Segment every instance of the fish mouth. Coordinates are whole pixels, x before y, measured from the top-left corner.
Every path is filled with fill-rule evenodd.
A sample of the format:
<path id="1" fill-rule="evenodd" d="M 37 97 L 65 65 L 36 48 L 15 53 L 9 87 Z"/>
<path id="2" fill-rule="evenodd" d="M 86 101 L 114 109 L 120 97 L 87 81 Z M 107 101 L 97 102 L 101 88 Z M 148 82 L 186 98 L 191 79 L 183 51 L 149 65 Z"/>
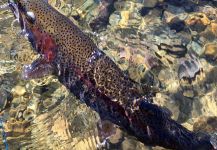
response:
<path id="1" fill-rule="evenodd" d="M 51 63 L 47 63 L 46 60 L 45 56 L 41 53 L 40 54 L 40 50 L 36 48 L 37 43 L 36 42 L 33 33 L 28 27 L 28 21 L 25 16 L 26 12 L 25 8 L 22 7 L 17 1 L 18 0 L 8 0 L 8 5 L 14 15 L 16 22 L 17 20 L 20 25 L 21 29 L 21 34 L 26 36 L 29 40 L 33 47 L 33 50 L 35 50 L 39 56 L 39 57 L 30 64 L 28 65 L 24 65 L 22 72 L 22 78 L 27 80 L 28 79 L 33 79 L 40 78 L 53 73 L 54 68 L 52 64 Z"/>

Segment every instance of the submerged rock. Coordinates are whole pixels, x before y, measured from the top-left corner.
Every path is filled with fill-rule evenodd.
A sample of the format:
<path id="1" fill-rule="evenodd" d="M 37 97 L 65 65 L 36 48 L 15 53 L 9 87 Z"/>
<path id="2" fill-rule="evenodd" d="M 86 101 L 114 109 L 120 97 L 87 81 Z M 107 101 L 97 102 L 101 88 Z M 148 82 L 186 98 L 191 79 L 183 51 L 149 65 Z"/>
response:
<path id="1" fill-rule="evenodd" d="M 206 28 L 210 23 L 210 21 L 205 14 L 201 13 L 195 13 L 191 15 L 185 20 L 186 25 L 190 27 L 189 28 L 193 31 L 195 31 L 199 33 L 205 30 Z"/>
<path id="2" fill-rule="evenodd" d="M 144 7 L 147 7 L 152 8 L 156 6 L 158 2 L 158 0 L 143 0 Z"/>
<path id="3" fill-rule="evenodd" d="M 174 31 L 178 32 L 182 31 L 185 27 L 185 22 L 184 21 L 179 19 L 180 18 L 175 18 L 171 19 L 171 20 L 168 25 L 169 25 L 169 26 L 171 30 L 176 30 Z"/>
<path id="4" fill-rule="evenodd" d="M 0 112 L 4 110 L 8 107 L 10 106 L 12 99 L 12 95 L 10 93 L 3 89 L 0 89 Z"/>
<path id="5" fill-rule="evenodd" d="M 26 92 L 26 91 L 25 87 L 23 87 L 18 85 L 16 86 L 12 89 L 12 93 L 15 95 L 19 96 L 23 96 Z"/>
<path id="6" fill-rule="evenodd" d="M 160 50 L 164 50 L 169 53 L 178 57 L 182 57 L 185 56 L 185 55 L 187 51 L 187 50 L 186 46 L 182 45 L 176 45 L 174 42 L 174 45 L 168 45 L 164 43 L 161 43 L 159 46 L 159 48 Z"/>
<path id="7" fill-rule="evenodd" d="M 211 23 L 210 27 L 212 32 L 216 37 L 217 35 L 217 23 Z"/>
<path id="8" fill-rule="evenodd" d="M 179 6 L 181 6 L 186 5 L 186 4 L 188 0 L 164 0 L 167 2 L 172 5 Z"/>
<path id="9" fill-rule="evenodd" d="M 36 117 L 36 113 L 31 109 L 28 109 L 23 112 L 23 117 L 26 121 L 30 121 L 34 119 Z"/>
<path id="10" fill-rule="evenodd" d="M 217 116 L 217 100 L 216 98 L 217 92 L 215 88 L 213 91 L 209 92 L 207 92 L 205 96 L 201 97 L 200 102 L 200 107 L 199 111 L 204 115 L 209 116 Z"/>
<path id="11" fill-rule="evenodd" d="M 143 8 L 139 10 L 140 15 L 142 16 L 146 16 L 148 13 L 149 15 L 149 13 L 152 9 L 148 7 L 143 7 Z"/>
<path id="12" fill-rule="evenodd" d="M 107 26 L 109 22 L 109 18 L 110 16 L 114 11 L 114 4 L 115 0 L 102 0 L 99 5 L 98 7 L 99 11 L 99 15 L 93 20 L 89 23 L 89 25 L 93 31 L 96 31 L 103 28 Z"/>
<path id="13" fill-rule="evenodd" d="M 178 76 L 180 80 L 185 79 L 183 80 L 188 80 L 190 82 L 195 79 L 196 75 L 200 73 L 200 71 L 202 71 L 201 65 L 199 61 L 200 60 L 195 57 L 197 56 L 194 56 L 193 54 L 189 56 L 191 57 L 188 59 L 181 60 L 178 70 Z"/>
<path id="14" fill-rule="evenodd" d="M 209 61 L 215 61 L 217 58 L 217 44 L 215 43 L 209 43 L 205 45 L 204 49 L 204 53 L 203 54 L 205 58 Z"/>
<path id="15" fill-rule="evenodd" d="M 199 117 L 195 122 L 193 126 L 193 130 L 197 132 L 201 131 L 204 132 L 212 133 L 217 131 L 217 116 L 201 116 L 203 117 Z"/>

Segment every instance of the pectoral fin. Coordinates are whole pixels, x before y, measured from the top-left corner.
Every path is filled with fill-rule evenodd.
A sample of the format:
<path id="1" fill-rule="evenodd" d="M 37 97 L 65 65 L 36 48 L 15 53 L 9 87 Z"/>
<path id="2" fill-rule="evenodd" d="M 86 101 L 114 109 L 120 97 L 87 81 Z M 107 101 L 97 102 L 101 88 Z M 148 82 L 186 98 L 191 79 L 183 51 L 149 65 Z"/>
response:
<path id="1" fill-rule="evenodd" d="M 41 58 L 39 58 L 32 62 L 34 63 L 28 65 L 24 65 L 22 73 L 22 77 L 27 80 L 28 79 L 33 79 L 40 78 L 45 76 L 50 75 L 54 72 L 54 66 L 50 63 L 48 63 L 45 59 L 40 57 Z"/>

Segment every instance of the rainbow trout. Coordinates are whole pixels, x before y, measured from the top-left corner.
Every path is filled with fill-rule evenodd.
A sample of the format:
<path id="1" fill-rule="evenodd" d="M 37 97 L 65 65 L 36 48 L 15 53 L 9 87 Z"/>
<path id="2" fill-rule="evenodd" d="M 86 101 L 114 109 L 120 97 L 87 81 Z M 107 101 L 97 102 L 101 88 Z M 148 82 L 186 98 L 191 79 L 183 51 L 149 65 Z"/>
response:
<path id="1" fill-rule="evenodd" d="M 23 73 L 23 77 L 27 79 L 42 77 L 49 74 L 53 74 L 57 76 L 60 82 L 66 86 L 76 97 L 98 113 L 101 119 L 110 121 L 118 126 L 129 134 L 136 137 L 140 141 L 147 145 L 154 146 L 160 146 L 171 149 L 190 150 L 200 150 L 198 149 L 209 150 L 214 149 L 210 141 L 211 136 L 204 133 L 195 133 L 188 130 L 171 119 L 171 115 L 168 110 L 155 104 L 151 103 L 151 98 L 154 93 L 151 87 L 134 82 L 128 76 L 122 72 L 114 62 L 100 50 L 97 47 L 90 38 L 83 33 L 73 22 L 50 6 L 46 0 L 8 0 L 9 6 L 14 14 L 20 25 L 23 33 L 27 36 L 32 45 L 33 49 L 41 56 L 31 64 L 24 66 Z"/>

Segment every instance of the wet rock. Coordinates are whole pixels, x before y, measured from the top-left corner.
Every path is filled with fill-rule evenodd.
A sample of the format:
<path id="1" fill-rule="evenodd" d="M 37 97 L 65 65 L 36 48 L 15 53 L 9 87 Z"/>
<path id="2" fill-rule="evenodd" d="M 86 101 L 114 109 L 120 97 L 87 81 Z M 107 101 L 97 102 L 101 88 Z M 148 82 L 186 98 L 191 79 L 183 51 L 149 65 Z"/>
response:
<path id="1" fill-rule="evenodd" d="M 191 84 L 192 80 L 194 80 L 197 74 L 199 74 L 202 69 L 199 61 L 196 57 L 197 56 L 191 56 L 191 58 L 189 59 L 183 60 L 181 61 L 179 66 L 178 69 L 178 76 L 180 80 L 188 80 Z"/>
<path id="2" fill-rule="evenodd" d="M 29 132 L 28 128 L 30 124 L 29 122 L 25 121 L 17 121 L 16 119 L 12 118 L 6 122 L 5 127 L 5 132 L 7 132 L 7 136 L 9 137 L 13 137 L 20 136 L 20 134 L 23 134 Z"/>
<path id="3" fill-rule="evenodd" d="M 128 139 L 124 140 L 124 141 L 122 145 L 122 148 L 120 149 L 130 150 L 134 149 L 136 146 L 136 141 L 132 139 Z"/>
<path id="4" fill-rule="evenodd" d="M 188 0 L 165 0 L 165 2 L 167 2 L 172 5 L 178 6 L 182 6 L 186 4 Z"/>
<path id="5" fill-rule="evenodd" d="M 139 12 L 141 16 L 145 16 L 149 14 L 149 13 L 152 9 L 148 7 L 143 7 L 143 8 L 139 10 Z"/>
<path id="6" fill-rule="evenodd" d="M 99 6 L 98 6 L 99 11 L 98 15 L 99 14 L 95 19 L 91 21 L 89 25 L 90 25 L 91 29 L 94 31 L 96 31 L 103 28 L 107 26 L 109 22 L 109 18 L 110 16 L 114 11 L 114 4 L 115 0 L 102 0 Z"/>
<path id="7" fill-rule="evenodd" d="M 12 89 L 12 93 L 15 95 L 19 96 L 23 96 L 26 92 L 26 91 L 25 87 L 17 85 L 18 86 L 16 86 Z"/>
<path id="8" fill-rule="evenodd" d="M 179 106 L 177 101 L 174 100 L 176 99 L 171 98 L 171 96 L 170 95 L 166 95 L 162 93 L 157 93 L 155 98 L 154 96 L 154 102 L 161 106 L 163 106 L 170 110 L 172 114 L 172 118 L 176 120 L 178 119 L 180 113 L 181 113 L 179 109 Z"/>
<path id="9" fill-rule="evenodd" d="M 194 91 L 192 90 L 184 90 L 183 95 L 184 96 L 189 98 L 193 98 L 195 95 Z"/>
<path id="10" fill-rule="evenodd" d="M 206 44 L 204 48 L 204 53 L 203 54 L 205 58 L 209 61 L 215 61 L 217 57 L 217 44 L 215 43 L 208 43 L 210 44 Z"/>
<path id="11" fill-rule="evenodd" d="M 186 46 L 182 45 L 175 45 L 177 44 L 172 45 L 168 45 L 164 43 L 162 43 L 159 45 L 159 49 L 162 50 L 164 50 L 170 54 L 174 55 L 178 57 L 182 57 L 186 54 L 187 50 Z"/>
<path id="12" fill-rule="evenodd" d="M 138 13 L 139 11 L 143 6 L 141 3 L 134 3 L 131 1 L 118 1 L 114 3 L 115 11 L 109 18 L 109 22 L 112 28 L 124 28 L 128 26 L 137 26 L 137 27 L 141 25 L 142 19 L 141 15 Z"/>
<path id="13" fill-rule="evenodd" d="M 176 17 L 176 15 L 170 12 L 165 10 L 163 14 L 163 18 L 167 24 L 171 22 L 172 19 Z"/>
<path id="14" fill-rule="evenodd" d="M 10 118 L 15 118 L 17 113 L 17 110 L 13 108 L 12 107 L 9 111 L 9 114 Z"/>
<path id="15" fill-rule="evenodd" d="M 100 140 L 102 142 L 108 138 L 116 133 L 116 128 L 114 124 L 106 120 L 101 120 L 97 122 L 97 127 Z"/>
<path id="16" fill-rule="evenodd" d="M 199 35 L 199 36 L 204 38 L 205 40 L 206 38 L 206 43 L 209 42 L 214 42 L 216 38 L 216 36 L 214 32 L 212 31 L 211 26 L 208 26 L 205 31 L 201 32 Z"/>
<path id="17" fill-rule="evenodd" d="M 46 98 L 48 99 L 43 100 L 43 105 L 46 109 L 47 108 L 51 107 L 54 103 L 51 98 Z"/>
<path id="18" fill-rule="evenodd" d="M 145 7 L 152 8 L 156 6 L 158 2 L 158 0 L 143 0 L 144 6 Z"/>
<path id="19" fill-rule="evenodd" d="M 193 130 L 197 132 L 201 131 L 203 132 L 212 133 L 217 131 L 217 117 L 215 116 L 204 116 L 197 118 L 197 119 L 194 124 L 193 126 Z"/>
<path id="20" fill-rule="evenodd" d="M 213 68 L 208 71 L 210 72 L 207 72 L 206 77 L 206 83 L 209 84 L 213 84 L 217 83 L 217 78 L 215 78 L 213 77 L 217 75 L 217 67 L 213 67 Z"/>
<path id="21" fill-rule="evenodd" d="M 168 69 L 162 69 L 158 75 L 158 78 L 161 83 L 161 85 L 164 89 L 165 87 L 165 90 L 171 93 L 176 93 L 179 87 L 179 82 L 177 78 L 177 76 L 172 70 Z"/>
<path id="22" fill-rule="evenodd" d="M 201 44 L 195 41 L 191 41 L 193 42 L 189 43 L 187 47 L 189 48 L 187 49 L 190 49 L 199 56 L 201 56 L 203 52 L 203 49 Z"/>
<path id="23" fill-rule="evenodd" d="M 194 12 L 196 8 L 196 5 L 194 4 L 186 4 L 188 5 L 184 5 L 184 10 L 188 13 Z"/>
<path id="24" fill-rule="evenodd" d="M 6 109 L 6 108 L 10 107 L 12 99 L 12 95 L 10 93 L 3 89 L 0 89 L 0 112 Z"/>
<path id="25" fill-rule="evenodd" d="M 136 54 L 132 55 L 130 60 L 131 62 L 132 63 L 137 65 L 138 66 L 143 65 L 144 67 L 142 68 L 147 69 L 152 69 L 156 67 L 159 67 L 160 65 L 160 63 L 158 59 L 153 55 L 147 52 L 146 53 L 142 55 L 143 54 Z M 140 69 L 141 71 L 143 70 L 141 69 Z"/>
<path id="26" fill-rule="evenodd" d="M 114 13 L 110 16 L 109 21 L 110 25 L 113 26 L 117 25 L 120 20 L 121 20 L 121 16 L 119 12 L 116 12 Z"/>
<path id="27" fill-rule="evenodd" d="M 132 79 L 137 82 L 141 82 L 140 81 L 144 75 L 145 73 L 145 69 L 143 65 L 142 68 L 143 67 L 142 71 L 139 71 L 141 67 L 136 67 L 138 66 L 132 65 L 127 69 L 129 70 L 127 70 L 130 77 Z"/>
<path id="28" fill-rule="evenodd" d="M 211 23 L 210 28 L 212 32 L 216 37 L 217 35 L 217 23 Z"/>
<path id="29" fill-rule="evenodd" d="M 30 121 L 34 119 L 36 115 L 34 111 L 33 110 L 28 108 L 28 109 L 23 112 L 23 117 L 26 121 Z"/>
<path id="30" fill-rule="evenodd" d="M 180 18 L 175 17 L 177 18 L 173 18 L 169 23 L 168 26 L 169 26 L 171 30 L 176 30 L 174 31 L 178 32 L 182 31 L 185 27 L 185 22 L 184 21 L 179 19 Z"/>
<path id="31" fill-rule="evenodd" d="M 189 28 L 193 31 L 195 31 L 199 33 L 205 30 L 208 24 L 209 26 L 210 22 L 210 21 L 205 14 L 201 13 L 197 13 L 190 15 L 185 21 L 186 25 L 190 27 Z"/>
<path id="32" fill-rule="evenodd" d="M 131 7 L 132 8 L 135 3 L 133 3 L 130 1 L 116 1 L 114 5 L 115 10 L 120 11 L 130 11 Z"/>
<path id="33" fill-rule="evenodd" d="M 215 88 L 212 92 L 210 92 L 206 93 L 206 95 L 202 97 L 201 96 L 200 103 L 201 103 L 199 111 L 201 111 L 199 112 L 206 116 L 217 116 L 217 98 L 216 100 L 217 92 Z"/>
<path id="34" fill-rule="evenodd" d="M 216 20 L 216 15 L 217 11 L 215 7 L 214 9 L 214 7 L 209 5 L 205 5 L 205 6 L 198 7 L 198 10 L 196 11 L 203 13 L 211 20 Z"/>

